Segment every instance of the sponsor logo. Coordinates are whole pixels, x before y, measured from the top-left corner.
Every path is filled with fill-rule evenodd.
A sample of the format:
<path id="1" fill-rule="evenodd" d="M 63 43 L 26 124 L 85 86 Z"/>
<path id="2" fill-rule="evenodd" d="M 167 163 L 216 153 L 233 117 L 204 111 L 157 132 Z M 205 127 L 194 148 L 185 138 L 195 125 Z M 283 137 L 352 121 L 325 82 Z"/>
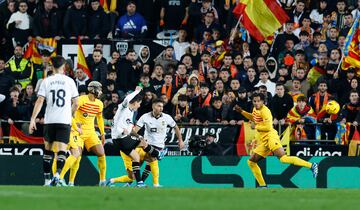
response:
<path id="1" fill-rule="evenodd" d="M 309 147 L 304 147 L 303 150 L 298 151 L 296 154 L 296 156 L 343 156 L 342 151 L 331 151 L 321 148 L 323 147 L 318 147 L 315 151 L 311 151 L 311 148 Z"/>
<path id="2" fill-rule="evenodd" d="M 0 156 L 6 156 L 6 155 L 10 156 L 14 155 L 19 156 L 28 156 L 39 155 L 43 155 L 43 150 L 40 148 L 0 148 Z"/>
<path id="3" fill-rule="evenodd" d="M 126 53 L 128 49 L 128 43 L 126 42 L 117 42 L 116 44 L 116 48 L 120 53 L 121 56 L 124 56 Z"/>

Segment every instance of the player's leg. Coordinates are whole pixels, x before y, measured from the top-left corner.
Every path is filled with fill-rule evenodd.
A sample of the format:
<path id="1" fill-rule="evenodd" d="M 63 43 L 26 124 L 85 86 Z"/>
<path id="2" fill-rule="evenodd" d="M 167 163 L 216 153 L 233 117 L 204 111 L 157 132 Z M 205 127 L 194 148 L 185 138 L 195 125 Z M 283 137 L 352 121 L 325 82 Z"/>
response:
<path id="1" fill-rule="evenodd" d="M 79 147 L 78 150 L 80 155 L 77 159 L 73 165 L 70 170 L 68 186 L 74 186 L 74 184 L 76 176 L 77 173 L 79 168 L 82 156 L 81 157 L 82 151 L 82 147 Z"/>
<path id="2" fill-rule="evenodd" d="M 51 161 L 53 160 L 54 154 L 51 149 L 52 147 L 51 143 L 44 141 L 44 146 L 43 163 L 43 171 L 45 182 L 44 181 L 44 186 L 49 186 L 51 182 Z"/>
<path id="3" fill-rule="evenodd" d="M 120 154 L 122 158 L 125 169 L 127 171 L 127 175 L 119 176 L 121 177 L 112 178 L 107 181 L 107 185 L 110 186 L 113 184 L 118 183 L 128 183 L 124 186 L 130 186 L 133 181 L 134 177 L 132 170 L 132 161 L 131 157 L 127 155 L 123 152 L 120 151 Z"/>
<path id="4" fill-rule="evenodd" d="M 128 154 L 132 159 L 132 170 L 137 183 L 138 188 L 139 187 L 143 187 L 145 186 L 141 178 L 140 169 L 140 155 L 134 150 L 133 150 Z M 125 153 L 127 153 L 126 151 Z"/>
<path id="5" fill-rule="evenodd" d="M 264 179 L 260 168 L 257 163 L 261 160 L 265 158 L 263 157 L 267 155 L 266 153 L 266 149 L 260 147 L 263 145 L 259 145 L 255 150 L 254 152 L 250 157 L 247 162 L 252 172 L 256 179 L 259 186 L 260 187 L 266 187 L 266 183 Z M 255 152 L 259 152 L 260 154 L 258 154 Z M 257 151 L 256 150 L 257 148 L 259 150 Z M 260 151 L 264 151 L 265 152 L 260 152 Z M 260 155 L 261 154 L 263 154 L 264 156 Z"/>
<path id="6" fill-rule="evenodd" d="M 318 164 L 316 163 L 311 163 L 300 158 L 293 156 L 287 156 L 285 153 L 284 149 L 282 148 L 283 147 L 279 148 L 272 152 L 279 158 L 279 159 L 281 163 L 286 163 L 298 166 L 305 167 L 311 169 L 313 174 L 314 178 L 316 178 L 318 173 Z"/>
<path id="7" fill-rule="evenodd" d="M 98 160 L 99 176 L 99 185 L 104 186 L 106 185 L 106 158 L 104 148 L 102 145 L 103 144 L 98 144 L 94 146 L 89 149 L 95 154 L 98 156 Z"/>
<path id="8" fill-rule="evenodd" d="M 150 161 L 149 163 L 149 167 L 153 177 L 153 186 L 156 187 L 160 187 L 159 180 L 159 173 L 160 175 L 159 170 L 159 161 L 155 159 L 155 160 Z"/>

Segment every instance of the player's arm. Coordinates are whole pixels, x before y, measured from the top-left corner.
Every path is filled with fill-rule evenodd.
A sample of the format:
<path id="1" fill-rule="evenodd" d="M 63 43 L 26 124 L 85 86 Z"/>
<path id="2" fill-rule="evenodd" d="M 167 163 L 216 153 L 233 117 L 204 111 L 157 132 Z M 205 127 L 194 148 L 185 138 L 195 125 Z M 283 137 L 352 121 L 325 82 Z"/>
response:
<path id="1" fill-rule="evenodd" d="M 173 128 L 175 129 L 175 133 L 177 137 L 178 141 L 178 143 L 180 150 L 184 148 L 185 146 L 184 142 L 182 138 L 181 132 L 178 126 L 177 125 Z"/>
<path id="2" fill-rule="evenodd" d="M 98 113 L 96 117 L 99 130 L 100 130 L 101 140 L 103 145 L 105 142 L 105 134 L 104 121 L 103 116 L 101 111 L 100 113 Z"/>
<path id="3" fill-rule="evenodd" d="M 273 128 L 272 116 L 270 110 L 266 109 L 262 109 L 261 112 L 261 116 L 263 120 L 262 122 L 257 124 L 255 128 L 259 131 L 262 132 L 267 132 L 272 130 Z"/>
<path id="4" fill-rule="evenodd" d="M 236 105 L 234 106 L 234 110 L 241 114 L 246 118 L 251 121 L 253 121 L 253 117 L 251 113 L 244 111 L 240 106 Z"/>
<path id="5" fill-rule="evenodd" d="M 123 108 L 126 108 L 131 100 L 138 94 L 140 93 L 142 89 L 140 88 L 142 87 L 136 87 L 136 90 L 130 94 L 126 96 L 124 100 L 121 104 L 122 109 Z"/>
<path id="6" fill-rule="evenodd" d="M 75 116 L 75 113 L 78 108 L 79 104 L 79 102 L 78 97 L 74 98 L 72 100 L 72 116 Z"/>
<path id="7" fill-rule="evenodd" d="M 35 120 L 41 110 L 42 107 L 45 100 L 46 99 L 42 96 L 38 96 L 38 97 L 35 104 L 31 118 L 29 128 L 29 133 L 32 134 L 34 130 L 37 130 L 36 125 L 36 124 Z"/>

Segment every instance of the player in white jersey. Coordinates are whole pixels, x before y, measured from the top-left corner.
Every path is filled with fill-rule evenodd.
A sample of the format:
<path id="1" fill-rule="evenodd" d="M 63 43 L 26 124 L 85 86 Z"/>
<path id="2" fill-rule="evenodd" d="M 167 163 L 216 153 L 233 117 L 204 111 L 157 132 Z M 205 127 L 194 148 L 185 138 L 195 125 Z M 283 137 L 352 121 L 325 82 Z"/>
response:
<path id="1" fill-rule="evenodd" d="M 132 167 L 135 178 L 137 182 L 137 187 L 146 187 L 141 179 L 140 168 L 140 156 L 135 150 L 136 147 L 141 147 L 148 153 L 152 156 L 160 159 L 164 154 L 153 147 L 147 144 L 144 138 L 135 133 L 136 134 L 131 135 L 131 131 L 134 125 L 133 120 L 134 116 L 134 112 L 139 108 L 143 98 L 141 94 L 139 94 L 142 88 L 137 87 L 135 91 L 127 96 L 124 100 L 118 107 L 118 109 L 114 117 L 112 129 L 112 137 L 114 145 L 118 147 L 119 150 L 130 156 L 133 162 Z"/>
<path id="2" fill-rule="evenodd" d="M 78 104 L 78 97 L 79 95 L 74 80 L 65 75 L 65 59 L 61 56 L 56 56 L 51 59 L 54 69 L 54 74 L 44 79 L 38 92 L 38 98 L 35 104 L 30 123 L 29 130 L 30 134 L 37 129 L 35 120 L 45 100 L 46 102 L 46 107 L 44 123 L 44 146 L 45 148 L 43 158 L 43 167 L 45 179 L 45 185 L 57 185 L 59 174 L 64 165 L 66 158 L 67 145 L 69 141 L 70 131 L 73 114 L 77 108 Z M 55 151 L 57 154 L 57 169 L 52 181 L 50 176 L 51 166 L 51 162 L 54 156 Z"/>
<path id="3" fill-rule="evenodd" d="M 184 147 L 184 144 L 180 130 L 173 118 L 169 115 L 162 112 L 163 110 L 164 102 L 160 99 L 155 99 L 152 103 L 152 112 L 146 113 L 140 117 L 132 131 L 133 134 L 138 132 L 142 127 L 145 127 L 144 136 L 148 144 L 159 150 L 163 150 L 165 148 L 166 132 L 168 126 L 175 129 L 175 133 L 177 137 L 178 141 L 178 145 L 181 151 Z M 155 158 L 150 158 L 149 163 L 146 167 L 144 172 L 147 171 L 151 171 L 153 175 L 154 179 L 154 187 L 159 187 L 159 173 L 158 160 Z M 145 181 L 144 177 L 148 177 L 143 174 L 143 181 Z"/>

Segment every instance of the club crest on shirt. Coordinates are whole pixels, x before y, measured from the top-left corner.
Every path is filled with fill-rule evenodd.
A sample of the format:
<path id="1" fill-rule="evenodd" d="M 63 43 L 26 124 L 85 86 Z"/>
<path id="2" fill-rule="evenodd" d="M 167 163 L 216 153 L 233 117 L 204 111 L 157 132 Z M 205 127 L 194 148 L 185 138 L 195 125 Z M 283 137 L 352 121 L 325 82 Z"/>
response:
<path id="1" fill-rule="evenodd" d="M 83 115 L 84 117 L 88 117 L 88 113 L 84 112 Z"/>
<path id="2" fill-rule="evenodd" d="M 126 123 L 128 124 L 132 124 L 131 121 L 131 119 L 126 119 Z"/>

